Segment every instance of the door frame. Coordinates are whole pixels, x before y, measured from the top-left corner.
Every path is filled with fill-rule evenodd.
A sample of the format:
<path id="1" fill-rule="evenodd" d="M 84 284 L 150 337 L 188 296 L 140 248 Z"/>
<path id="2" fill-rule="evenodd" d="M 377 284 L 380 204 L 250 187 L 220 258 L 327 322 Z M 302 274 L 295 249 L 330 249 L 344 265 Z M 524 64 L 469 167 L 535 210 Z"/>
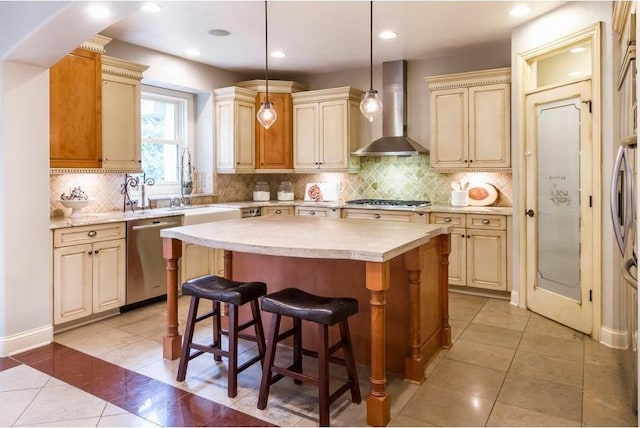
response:
<path id="1" fill-rule="evenodd" d="M 518 125 L 516 137 L 518 158 L 516 163 L 518 167 L 518 184 L 520 189 L 526 189 L 526 160 L 524 154 L 526 143 L 526 93 L 537 88 L 535 83 L 536 73 L 536 62 L 574 45 L 590 43 L 591 51 L 592 151 L 592 163 L 595 167 L 592 171 L 592 191 L 593 195 L 592 212 L 592 235 L 593 239 L 591 275 L 593 279 L 592 300 L 593 313 L 592 320 L 592 336 L 594 340 L 600 341 L 601 320 L 602 312 L 601 306 L 602 298 L 602 142 L 601 65 L 601 23 L 597 22 L 591 26 L 535 48 L 516 54 L 516 117 Z M 518 267 L 518 294 L 512 293 L 512 302 L 523 308 L 527 307 L 527 270 L 526 223 L 520 216 L 517 221 L 518 251 L 514 261 Z M 523 215 L 526 208 L 526 191 L 519 191 L 513 216 Z"/>

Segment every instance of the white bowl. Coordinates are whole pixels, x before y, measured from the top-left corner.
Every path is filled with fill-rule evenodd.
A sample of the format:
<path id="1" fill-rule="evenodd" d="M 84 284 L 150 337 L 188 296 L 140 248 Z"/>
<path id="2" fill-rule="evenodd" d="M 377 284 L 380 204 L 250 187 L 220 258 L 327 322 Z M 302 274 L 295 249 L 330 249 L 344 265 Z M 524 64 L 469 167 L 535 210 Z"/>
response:
<path id="1" fill-rule="evenodd" d="M 73 209 L 70 217 L 82 217 L 81 209 L 87 206 L 95 200 L 95 198 L 90 198 L 85 200 L 80 199 L 74 200 L 65 200 L 59 199 L 59 201 L 64 207 Z"/>

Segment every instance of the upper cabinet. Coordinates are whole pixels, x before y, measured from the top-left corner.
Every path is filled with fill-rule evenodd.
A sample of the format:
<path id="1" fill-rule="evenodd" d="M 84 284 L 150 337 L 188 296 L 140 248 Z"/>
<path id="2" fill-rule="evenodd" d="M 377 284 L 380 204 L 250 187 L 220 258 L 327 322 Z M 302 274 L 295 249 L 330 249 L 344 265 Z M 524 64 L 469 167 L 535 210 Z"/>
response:
<path id="1" fill-rule="evenodd" d="M 454 171 L 475 169 L 484 170 L 511 168 L 510 119 L 510 67 L 474 72 L 462 73 L 429 77 L 425 78 L 430 94 L 430 158 L 432 168 L 443 170 L 448 169 Z"/>
<path id="2" fill-rule="evenodd" d="M 291 139 L 292 125 L 292 119 L 291 115 L 292 107 L 291 94 L 287 93 L 269 93 L 269 100 L 272 104 L 277 114 L 277 120 L 269 129 L 265 129 L 256 119 L 256 169 L 292 169 L 292 143 Z M 260 106 L 266 99 L 266 93 L 260 92 L 256 99 L 256 112 L 259 110 Z"/>
<path id="3" fill-rule="evenodd" d="M 362 96 L 362 91 L 349 87 L 341 87 L 329 89 L 309 91 L 292 94 L 293 102 L 293 167 L 295 171 L 306 171 L 313 172 L 318 170 L 341 171 L 357 171 L 359 167 L 359 158 L 349 155 L 360 147 L 360 126 L 361 118 L 359 110 L 359 103 Z"/>
<path id="4" fill-rule="evenodd" d="M 102 143 L 103 147 L 102 166 L 106 169 L 125 169 L 130 170 L 141 169 L 140 94 L 141 90 L 140 85 L 142 74 L 148 67 L 106 56 L 102 56 Z"/>
<path id="5" fill-rule="evenodd" d="M 269 80 L 268 85 L 268 96 L 277 114 L 277 120 L 269 129 L 265 129 L 254 117 L 255 135 L 255 172 L 291 172 L 292 166 L 292 94 L 308 89 L 304 85 L 291 81 Z M 265 101 L 267 88 L 264 80 L 253 80 L 236 83 L 237 87 L 256 91 L 255 104 L 255 112 L 259 110 L 261 103 Z"/>
<path id="6" fill-rule="evenodd" d="M 215 105 L 216 166 L 218 173 L 255 172 L 255 128 L 256 116 L 255 103 L 257 91 L 235 87 L 221 88 L 214 91 L 216 100 Z"/>
<path id="7" fill-rule="evenodd" d="M 105 46 L 111 39 L 100 36 L 96 36 L 89 41 L 83 44 L 50 68 L 50 168 L 100 168 L 102 163 L 102 79 L 101 58 Z"/>

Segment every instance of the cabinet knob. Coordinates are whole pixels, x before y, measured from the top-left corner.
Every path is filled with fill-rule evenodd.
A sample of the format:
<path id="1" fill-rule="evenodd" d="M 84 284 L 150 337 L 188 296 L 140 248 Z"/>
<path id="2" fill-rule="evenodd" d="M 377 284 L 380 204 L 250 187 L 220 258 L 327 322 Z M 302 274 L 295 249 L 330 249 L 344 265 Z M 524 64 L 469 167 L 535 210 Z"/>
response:
<path id="1" fill-rule="evenodd" d="M 92 255 L 93 253 L 93 251 L 89 251 L 88 254 L 88 255 Z"/>
<path id="2" fill-rule="evenodd" d="M 97 232 L 93 230 L 91 231 L 90 231 L 86 234 L 90 237 L 95 237 L 97 234 Z"/>
<path id="3" fill-rule="evenodd" d="M 240 162 L 236 162 L 236 165 L 240 165 Z"/>
<path id="4" fill-rule="evenodd" d="M 94 253 L 95 254 L 97 255 L 99 252 L 99 250 L 95 250 Z"/>
<path id="5" fill-rule="evenodd" d="M 469 160 L 470 163 L 474 162 L 472 161 L 474 160 Z"/>
<path id="6" fill-rule="evenodd" d="M 314 215 L 317 213 L 314 211 L 309 211 L 309 215 L 313 216 Z"/>
<path id="7" fill-rule="evenodd" d="M 464 240 L 465 236 L 464 233 L 463 235 L 462 233 L 461 238 L 463 238 Z"/>
<path id="8" fill-rule="evenodd" d="M 141 163 L 141 160 L 136 161 L 139 163 Z"/>
<path id="9" fill-rule="evenodd" d="M 379 219 L 381 216 L 379 214 L 375 214 L 372 216 L 376 219 Z"/>
<path id="10" fill-rule="evenodd" d="M 490 223 L 490 220 L 486 219 L 483 219 L 481 222 L 481 223 L 486 225 Z"/>
<path id="11" fill-rule="evenodd" d="M 278 209 L 278 210 L 275 211 L 276 214 L 281 214 L 282 212 L 282 211 Z"/>
<path id="12" fill-rule="evenodd" d="M 465 159 L 464 162 L 467 163 L 469 161 Z"/>
<path id="13" fill-rule="evenodd" d="M 451 218 L 447 217 L 442 220 L 446 223 L 448 223 L 452 221 L 452 219 Z"/>

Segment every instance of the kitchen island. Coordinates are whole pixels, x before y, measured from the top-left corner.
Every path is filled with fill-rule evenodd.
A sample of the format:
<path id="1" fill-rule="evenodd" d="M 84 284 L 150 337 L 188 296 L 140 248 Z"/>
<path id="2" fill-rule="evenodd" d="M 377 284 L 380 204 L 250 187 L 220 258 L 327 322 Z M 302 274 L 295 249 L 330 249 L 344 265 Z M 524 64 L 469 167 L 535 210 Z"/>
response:
<path id="1" fill-rule="evenodd" d="M 297 287 L 316 294 L 331 296 L 349 296 L 359 299 L 359 313 L 350 318 L 353 345 L 357 361 L 371 368 L 370 381 L 371 387 L 367 402 L 367 423 L 371 425 L 386 425 L 390 419 L 390 398 L 386 389 L 386 372 L 402 374 L 408 381 L 419 383 L 423 381 L 426 364 L 440 348 L 450 346 L 451 336 L 448 320 L 448 257 L 450 246 L 449 226 L 342 219 L 327 219 L 300 217 L 265 216 L 246 219 L 229 220 L 161 230 L 164 257 L 167 262 L 167 332 L 163 339 L 163 356 L 167 359 L 179 358 L 182 339 L 177 330 L 178 260 L 181 255 L 181 241 L 225 250 L 225 274 L 229 279 L 266 281 L 269 293 L 287 287 Z M 314 339 L 313 329 L 304 331 L 305 342 Z"/>

